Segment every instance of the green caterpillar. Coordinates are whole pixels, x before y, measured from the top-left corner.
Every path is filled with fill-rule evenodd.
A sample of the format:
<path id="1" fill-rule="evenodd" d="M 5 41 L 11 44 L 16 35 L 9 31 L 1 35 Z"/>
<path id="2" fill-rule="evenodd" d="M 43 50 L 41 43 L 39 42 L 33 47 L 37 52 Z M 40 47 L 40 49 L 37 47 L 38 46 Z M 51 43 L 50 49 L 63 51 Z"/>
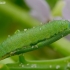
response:
<path id="1" fill-rule="evenodd" d="M 53 37 L 53 36 L 58 34 L 59 33 L 63 32 L 65 30 L 69 30 L 70 28 L 69 29 L 70 23 L 70 22 L 66 20 L 62 20 L 64 21 L 60 20 L 55 21 L 57 20 L 53 21 L 52 21 L 47 24 L 45 24 L 41 26 L 39 26 L 35 28 L 30 29 L 26 31 L 23 31 L 19 32 L 8 38 L 6 38 L 8 39 L 4 41 L 0 46 L 0 58 L 8 53 L 9 53 L 19 48 L 21 48 L 27 46 L 34 45 L 38 43 L 48 39 L 49 38 Z"/>

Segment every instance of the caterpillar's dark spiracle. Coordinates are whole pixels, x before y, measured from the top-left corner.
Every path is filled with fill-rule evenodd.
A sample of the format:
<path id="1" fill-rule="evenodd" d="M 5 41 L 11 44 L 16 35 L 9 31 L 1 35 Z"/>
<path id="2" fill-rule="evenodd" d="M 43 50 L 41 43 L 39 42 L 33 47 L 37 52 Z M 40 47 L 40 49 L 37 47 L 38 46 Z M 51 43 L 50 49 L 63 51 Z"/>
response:
<path id="1" fill-rule="evenodd" d="M 25 46 L 30 46 L 28 45 L 34 44 L 43 40 L 51 37 L 54 36 L 54 35 L 60 33 L 58 32 L 63 32 L 64 30 L 69 29 L 69 24 L 70 22 L 66 20 L 61 21 L 63 20 L 58 20 L 56 21 L 52 21 L 47 24 L 42 25 L 34 28 L 28 29 L 27 31 L 23 31 L 19 32 L 8 38 L 1 44 L 0 45 L 0 58 L 6 54 L 11 52 L 19 48 L 21 48 Z"/>

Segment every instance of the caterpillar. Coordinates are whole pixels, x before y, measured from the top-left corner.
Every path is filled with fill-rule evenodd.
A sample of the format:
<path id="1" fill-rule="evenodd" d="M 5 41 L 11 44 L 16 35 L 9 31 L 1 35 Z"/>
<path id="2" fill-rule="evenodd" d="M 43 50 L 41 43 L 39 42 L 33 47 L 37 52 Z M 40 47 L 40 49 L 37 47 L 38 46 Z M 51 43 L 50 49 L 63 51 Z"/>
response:
<path id="1" fill-rule="evenodd" d="M 52 21 L 47 24 L 46 24 L 33 28 L 26 30 L 28 31 L 24 30 L 26 31 L 21 31 L 8 38 L 2 43 L 0 45 L 0 58 L 8 53 L 9 53 L 19 48 L 21 48 L 27 46 L 34 45 L 38 43 L 43 41 L 44 40 L 51 38 L 53 36 L 58 34 L 59 33 L 63 32 L 65 30 L 69 30 L 70 29 L 69 25 L 70 27 L 70 22 L 66 20 L 55 20 L 53 21 Z"/>

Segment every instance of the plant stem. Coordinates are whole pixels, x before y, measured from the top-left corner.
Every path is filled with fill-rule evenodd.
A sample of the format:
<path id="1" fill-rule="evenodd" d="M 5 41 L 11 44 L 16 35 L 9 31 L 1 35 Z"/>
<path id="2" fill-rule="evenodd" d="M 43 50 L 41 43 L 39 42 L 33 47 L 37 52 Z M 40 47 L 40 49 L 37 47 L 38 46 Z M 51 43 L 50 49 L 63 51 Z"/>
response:
<path id="1" fill-rule="evenodd" d="M 70 56 L 68 57 L 58 59 L 48 60 L 40 60 L 36 61 L 38 60 L 32 61 L 27 61 L 27 64 L 23 64 L 19 65 L 18 63 L 16 64 L 7 64 L 11 70 L 24 70 L 22 69 L 27 70 L 58 70 L 56 69 L 61 70 L 65 70 L 70 69 Z M 14 69 L 14 67 L 15 67 L 15 68 Z"/>
<path id="2" fill-rule="evenodd" d="M 19 63 L 26 64 L 27 63 L 22 53 L 21 55 L 20 53 L 19 58 Z"/>

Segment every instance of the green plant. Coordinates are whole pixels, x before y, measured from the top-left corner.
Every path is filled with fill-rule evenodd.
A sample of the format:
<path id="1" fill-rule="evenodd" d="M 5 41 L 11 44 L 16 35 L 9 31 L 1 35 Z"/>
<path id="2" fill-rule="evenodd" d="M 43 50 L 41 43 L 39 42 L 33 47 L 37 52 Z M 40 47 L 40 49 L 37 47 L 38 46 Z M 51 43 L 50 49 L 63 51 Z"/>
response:
<path id="1" fill-rule="evenodd" d="M 58 70 L 56 69 L 61 70 L 65 70 L 70 69 L 70 50 L 69 52 L 70 48 L 70 42 L 67 40 L 63 38 L 63 39 L 59 40 L 59 39 L 69 34 L 70 32 L 70 22 L 66 20 L 62 20 L 50 21 L 50 22 L 46 24 L 42 24 L 41 26 L 40 22 L 39 22 L 35 20 L 28 14 L 26 9 L 22 9 L 23 7 L 17 6 L 19 3 L 22 4 L 22 5 L 20 6 L 24 6 L 23 5 L 22 1 L 14 0 L 11 2 L 11 0 L 10 1 L 9 3 L 9 0 L 7 0 L 5 5 L 0 5 L 0 13 L 2 17 L 1 20 L 2 18 L 3 23 L 7 23 L 8 26 L 8 22 L 15 21 L 16 21 L 21 24 L 23 28 L 27 28 L 29 29 L 24 29 L 24 32 L 23 30 L 21 31 L 20 29 L 15 32 L 12 36 L 8 35 L 8 38 L 0 44 L 0 70 Z M 42 48 L 48 45 L 49 45 L 48 48 L 50 47 L 50 48 L 54 50 L 55 49 L 61 54 L 63 55 L 61 56 L 66 56 L 68 57 L 64 57 L 57 59 L 47 60 L 49 59 L 39 60 L 41 59 L 37 60 L 27 60 L 24 55 L 24 53 L 38 49 Z M 52 9 L 53 9 L 55 4 L 56 4 L 56 1 L 54 0 L 52 4 L 49 2 L 52 2 L 48 0 L 49 4 L 50 4 Z M 14 56 L 17 55 L 17 59 L 15 56 L 15 59 L 10 56 Z M 41 52 L 44 56 L 44 52 L 42 51 Z M 51 56 L 53 54 L 47 54 Z M 7 21 L 11 19 L 12 19 L 11 21 Z M 4 17 L 4 16 L 8 16 L 9 17 Z M 16 3 L 14 6 L 15 1 Z M 10 29 L 5 28 L 8 30 Z M 5 26 L 3 24 L 1 25 Z M 48 51 L 48 50 L 49 49 L 45 50 Z M 5 18 L 5 21 L 3 21 L 4 20 Z M 14 28 L 13 26 L 12 29 Z M 58 39 L 59 41 L 57 41 Z M 38 54 L 37 52 L 36 54 Z M 4 30 L 5 32 L 5 29 Z M 55 42 L 56 41 L 58 42 Z M 51 44 L 52 43 L 54 44 Z M 6 59 L 7 58 L 9 59 Z"/>
<path id="2" fill-rule="evenodd" d="M 8 53 L 13 54 L 11 53 L 17 52 L 14 50 L 21 48 L 26 48 L 26 50 L 25 53 L 28 49 L 32 48 L 35 49 L 33 48 L 37 48 L 39 47 L 35 44 L 37 44 L 44 41 L 49 40 L 45 43 L 49 42 L 48 43 L 52 41 L 48 39 L 50 39 L 51 38 L 55 36 L 55 37 L 59 34 L 63 32 L 65 32 L 62 36 L 63 38 L 63 35 L 69 33 L 70 29 L 69 28 L 70 25 L 68 21 L 64 21 L 58 20 L 59 21 L 54 21 L 50 22 L 47 24 L 40 26 L 38 26 L 38 27 L 27 30 L 25 30 L 21 32 L 19 31 L 14 34 L 14 35 L 8 38 L 7 39 L 7 40 L 3 42 L 0 46 L 0 52 L 1 50 L 0 54 L 0 58 Z M 30 47 L 27 48 L 27 46 L 32 46 Z"/>
<path id="3" fill-rule="evenodd" d="M 52 21 L 47 24 L 42 25 L 31 29 L 26 30 L 26 29 L 23 31 L 18 31 L 20 30 L 16 31 L 16 33 L 12 36 L 11 36 L 0 45 L 0 59 L 4 59 L 5 58 L 13 55 L 20 54 L 33 50 L 40 48 L 45 45 L 51 44 L 53 42 L 57 40 L 70 33 L 70 22 L 65 20 L 61 21 L 63 20 L 55 20 L 57 21 Z M 66 62 L 62 63 L 62 65 L 61 64 L 62 61 L 64 61 L 64 59 L 69 61 L 69 59 L 70 57 L 61 59 L 45 61 L 39 61 L 35 62 L 37 61 L 34 62 L 30 61 L 32 62 L 27 62 L 24 60 L 22 54 L 21 56 L 19 55 L 20 58 L 19 58 L 21 62 L 21 63 L 26 65 L 28 63 L 34 63 L 38 66 L 44 68 L 46 67 L 46 64 L 48 66 L 47 69 L 51 68 L 50 64 L 51 66 L 52 64 L 52 68 L 56 68 L 54 67 L 57 65 L 61 66 L 64 64 L 66 64 Z M 56 64 L 55 64 L 55 62 L 58 63 L 60 64 Z M 59 67 L 58 67 L 55 69 L 60 68 L 60 67 Z M 30 66 L 29 67 L 31 70 Z M 63 68 L 62 66 L 61 69 L 62 68 Z M 40 66 L 41 65 L 43 66 Z"/>

